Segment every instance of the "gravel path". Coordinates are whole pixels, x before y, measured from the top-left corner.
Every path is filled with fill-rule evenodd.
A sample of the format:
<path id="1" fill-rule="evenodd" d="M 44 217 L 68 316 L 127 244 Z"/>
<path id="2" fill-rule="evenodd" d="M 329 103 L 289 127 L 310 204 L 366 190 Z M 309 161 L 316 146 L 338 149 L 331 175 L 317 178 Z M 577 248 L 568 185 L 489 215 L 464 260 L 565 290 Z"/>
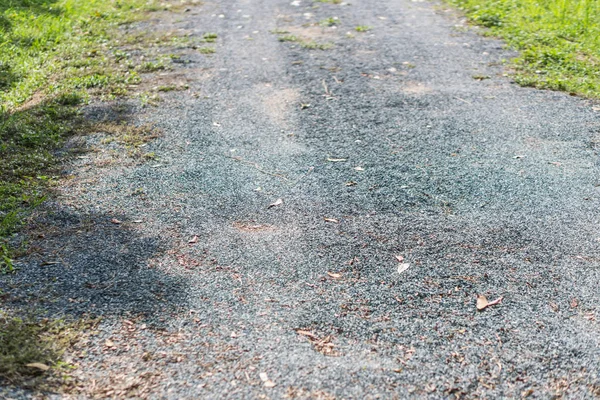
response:
<path id="1" fill-rule="evenodd" d="M 275 0 L 225 0 L 203 5 L 174 24 L 199 36 L 208 31 L 219 34 L 214 56 L 192 55 L 182 69 L 190 81 L 190 91 L 169 93 L 159 107 L 135 115 L 138 122 L 154 121 L 165 133 L 148 146 L 160 159 L 144 163 L 117 163 L 99 169 L 91 160 L 80 159 L 67 168 L 72 177 L 44 221 L 55 226 L 38 245 L 41 249 L 15 277 L 2 277 L 1 286 L 20 285 L 15 307 L 35 297 L 50 313 L 76 315 L 86 312 L 104 317 L 97 333 L 86 339 L 75 354 L 81 397 L 218 398 L 518 398 L 599 398 L 600 390 L 599 268 L 600 260 L 598 147 L 600 143 L 600 121 L 590 102 L 564 94 L 518 87 L 503 76 L 499 61 L 510 56 L 499 43 L 465 30 L 456 16 L 428 3 L 404 0 L 357 1 L 349 5 Z M 303 48 L 299 41 L 278 41 L 292 34 L 308 43 L 333 43 L 327 50 Z M 478 313 L 476 295 L 503 301 Z M 336 16 L 337 28 L 309 25 Z M 60 257 L 61 264 L 38 267 L 40 260 Z M 90 107 L 89 114 L 98 117 L 104 111 Z M 359 25 L 372 27 L 366 33 L 353 30 Z"/>

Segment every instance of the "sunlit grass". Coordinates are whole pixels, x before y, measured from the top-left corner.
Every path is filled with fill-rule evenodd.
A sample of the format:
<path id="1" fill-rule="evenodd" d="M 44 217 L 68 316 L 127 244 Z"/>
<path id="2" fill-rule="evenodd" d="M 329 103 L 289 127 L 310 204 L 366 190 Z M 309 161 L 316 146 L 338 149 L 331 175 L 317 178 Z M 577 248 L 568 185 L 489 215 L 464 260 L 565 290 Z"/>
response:
<path id="1" fill-rule="evenodd" d="M 589 97 L 600 97 L 600 2 L 596 0 L 548 0 L 544 1 L 528 0 L 446 0 L 451 4 L 455 5 L 464 10 L 471 21 L 489 28 L 489 33 L 503 38 L 513 47 L 522 52 L 514 61 L 516 72 L 515 79 L 520 84 L 542 88 L 565 91 Z"/>

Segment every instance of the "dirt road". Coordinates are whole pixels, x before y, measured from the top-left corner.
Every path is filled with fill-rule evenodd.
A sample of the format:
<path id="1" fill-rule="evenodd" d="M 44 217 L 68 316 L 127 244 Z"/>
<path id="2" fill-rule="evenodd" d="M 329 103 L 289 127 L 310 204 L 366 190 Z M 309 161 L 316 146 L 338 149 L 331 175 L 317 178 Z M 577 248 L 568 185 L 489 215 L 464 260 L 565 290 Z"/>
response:
<path id="1" fill-rule="evenodd" d="M 269 0 L 223 0 L 193 8 L 171 23 L 198 37 L 209 31 L 217 34 L 215 55 L 188 54 L 177 69 L 190 87 L 185 91 L 167 93 L 158 107 L 127 109 L 137 123 L 155 122 L 164 134 L 146 147 L 157 157 L 145 163 L 114 162 L 98 167 L 103 151 L 65 166 L 65 174 L 71 176 L 39 224 L 57 227 L 38 244 L 43 250 L 24 262 L 19 274 L 2 280 L 2 286 L 31 284 L 13 300 L 16 307 L 34 298 L 53 315 L 90 313 L 104 317 L 96 333 L 81 343 L 74 359 L 81 397 L 220 398 L 500 398 L 565 396 L 580 399 L 600 396 L 599 262 L 600 258 L 598 149 L 600 121 L 590 102 L 564 94 L 517 87 L 504 75 L 501 60 L 510 56 L 499 42 L 478 36 L 455 15 L 427 2 L 400 0 L 358 1 L 348 4 Z M 503 301 L 480 312 L 476 308 L 476 295 Z M 108 111 L 90 106 L 87 113 L 97 118 Z M 40 260 L 60 259 L 62 263 L 39 267 Z"/>

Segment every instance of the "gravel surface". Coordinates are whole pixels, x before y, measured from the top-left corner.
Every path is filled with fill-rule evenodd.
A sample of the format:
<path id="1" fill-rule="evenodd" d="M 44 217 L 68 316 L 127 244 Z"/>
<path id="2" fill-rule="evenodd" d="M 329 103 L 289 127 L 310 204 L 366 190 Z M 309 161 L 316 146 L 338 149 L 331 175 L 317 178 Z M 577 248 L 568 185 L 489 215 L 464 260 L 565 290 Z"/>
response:
<path id="1" fill-rule="evenodd" d="M 511 56 L 499 42 L 479 36 L 454 14 L 429 3 L 404 0 L 358 1 L 349 5 L 275 0 L 223 0 L 196 8 L 172 23 L 197 35 L 217 32 L 216 55 L 190 54 L 179 70 L 189 80 L 189 91 L 167 93 L 158 108 L 128 110 L 134 123 L 155 122 L 164 134 L 147 146 L 160 157 L 147 163 L 117 162 L 100 168 L 95 160 L 77 159 L 65 168 L 66 180 L 59 197 L 36 224 L 46 235 L 15 277 L 0 277 L 0 288 L 13 294 L 11 306 L 21 307 L 34 299 L 52 315 L 102 315 L 104 321 L 74 354 L 80 391 L 54 397 L 141 397 L 174 399 L 215 398 L 518 398 L 600 398 L 600 338 L 598 300 L 600 250 L 598 156 L 600 121 L 590 102 L 564 94 L 518 87 L 502 74 L 501 60 Z M 277 40 L 290 34 L 334 47 L 324 50 L 304 48 L 299 42 Z M 476 308 L 476 295 L 503 301 L 480 312 Z M 114 112 L 99 105 L 88 110 L 91 118 L 108 117 Z M 337 16 L 338 26 L 324 28 L 314 23 Z M 366 33 L 353 30 L 357 25 L 372 27 Z M 62 262 L 39 267 L 41 259 Z"/>

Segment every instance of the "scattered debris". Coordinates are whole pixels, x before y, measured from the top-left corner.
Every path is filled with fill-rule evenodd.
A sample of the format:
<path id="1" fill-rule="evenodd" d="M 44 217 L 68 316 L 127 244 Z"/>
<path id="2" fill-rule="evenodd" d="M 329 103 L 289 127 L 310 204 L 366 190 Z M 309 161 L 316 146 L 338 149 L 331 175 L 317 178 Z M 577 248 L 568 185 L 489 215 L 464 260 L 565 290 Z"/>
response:
<path id="1" fill-rule="evenodd" d="M 51 368 L 47 365 L 42 363 L 30 363 L 25 365 L 28 367 L 38 369 L 42 371 L 47 371 Z"/>
<path id="2" fill-rule="evenodd" d="M 197 235 L 194 235 L 188 242 L 189 244 L 193 244 L 197 243 L 199 239 Z"/>
<path id="3" fill-rule="evenodd" d="M 319 352 L 325 355 L 334 356 L 338 355 L 334 350 L 335 345 L 331 342 L 333 336 L 329 335 L 322 339 L 319 339 L 318 336 L 309 331 L 303 330 L 296 330 L 297 333 L 301 335 L 306 337 L 315 348 Z"/>
<path id="4" fill-rule="evenodd" d="M 268 208 L 270 208 L 281 205 L 282 203 L 283 205 L 283 200 L 280 198 L 279 197 L 276 201 L 270 204 L 269 204 Z"/>
<path id="5" fill-rule="evenodd" d="M 571 299 L 570 303 L 570 307 L 573 308 L 577 308 L 579 304 L 579 302 L 577 298 L 572 298 L 574 299 Z"/>
<path id="6" fill-rule="evenodd" d="M 476 307 L 478 311 L 481 311 L 490 306 L 496 305 L 500 303 L 503 299 L 503 297 L 500 297 L 493 301 L 489 302 L 488 301 L 485 295 L 479 295 L 478 294 L 477 299 Z"/>
<path id="7" fill-rule="evenodd" d="M 328 156 L 327 161 L 332 162 L 344 162 L 348 160 L 344 158 L 335 158 L 329 157 Z"/>
<path id="8" fill-rule="evenodd" d="M 399 274 L 400 274 L 406 271 L 410 266 L 410 264 L 408 263 L 400 263 L 398 266 L 397 270 Z"/>
<path id="9" fill-rule="evenodd" d="M 110 221 L 111 223 L 116 224 L 120 224 L 123 222 L 115 218 L 112 218 Z"/>
<path id="10" fill-rule="evenodd" d="M 335 223 L 339 223 L 339 220 L 338 220 L 334 218 L 324 218 L 324 221 L 329 222 Z"/>
<path id="11" fill-rule="evenodd" d="M 335 279 L 338 279 L 342 277 L 342 274 L 338 273 L 327 272 L 327 275 Z"/>
<path id="12" fill-rule="evenodd" d="M 277 385 L 273 382 L 273 381 L 269 379 L 267 374 L 264 372 L 262 372 L 258 374 L 265 387 L 270 388 L 271 388 Z"/>

